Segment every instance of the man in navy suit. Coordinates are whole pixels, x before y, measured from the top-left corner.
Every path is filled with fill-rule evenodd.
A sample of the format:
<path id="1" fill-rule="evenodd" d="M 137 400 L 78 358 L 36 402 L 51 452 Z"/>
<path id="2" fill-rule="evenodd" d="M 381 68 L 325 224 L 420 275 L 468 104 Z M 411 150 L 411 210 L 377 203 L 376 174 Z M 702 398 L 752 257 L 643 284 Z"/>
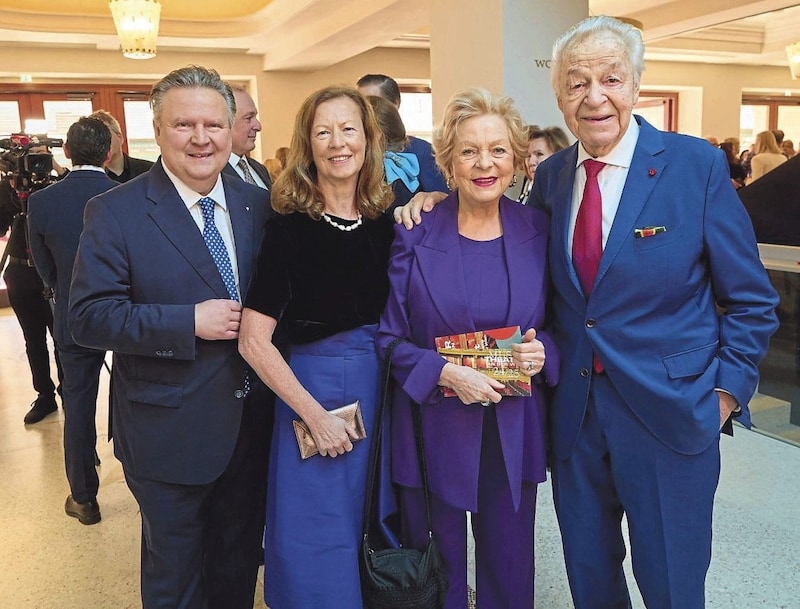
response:
<path id="1" fill-rule="evenodd" d="M 627 515 L 635 580 L 648 608 L 703 609 L 705 577 L 711 558 L 712 509 L 720 472 L 719 431 L 733 416 L 749 427 L 748 403 L 758 383 L 758 364 L 776 327 L 777 297 L 760 262 L 751 223 L 730 182 L 727 164 L 722 152 L 700 139 L 658 131 L 632 112 L 638 96 L 644 49 L 639 30 L 606 16 L 585 19 L 554 43 L 552 82 L 566 124 L 579 142 L 540 164 L 530 202 L 551 214 L 549 265 L 553 286 L 553 333 L 562 356 L 561 379 L 551 403 L 553 492 L 575 608 L 624 609 L 631 606 L 622 564 L 626 551 L 621 530 L 621 516 Z M 601 167 L 596 182 L 602 205 L 593 223 L 581 208 L 592 200 L 591 164 Z M 585 274 L 582 257 L 594 246 L 587 235 L 595 234 L 599 263 L 594 265 L 595 278 Z"/>
<path id="2" fill-rule="evenodd" d="M 144 608 L 252 609 L 263 525 L 263 490 L 266 479 L 263 445 L 267 440 L 254 415 L 263 405 L 256 379 L 238 353 L 237 342 L 241 312 L 240 303 L 254 265 L 264 224 L 270 212 L 267 192 L 221 173 L 229 158 L 235 104 L 231 90 L 213 69 L 191 66 L 173 71 L 153 86 L 151 98 L 155 136 L 162 156 L 150 171 L 90 201 L 75 264 L 69 310 L 70 329 L 79 345 L 114 351 L 113 400 L 115 450 L 142 515 L 142 599 Z"/>
<path id="3" fill-rule="evenodd" d="M 112 140 L 110 157 L 104 166 L 107 175 L 116 182 L 124 183 L 149 170 L 153 165 L 152 161 L 130 157 L 123 151 L 122 146 L 124 140 L 120 124 L 115 117 L 103 109 L 94 112 L 89 116 L 103 122 L 110 129 Z"/>
<path id="4" fill-rule="evenodd" d="M 268 172 L 263 164 L 253 160 L 249 157 L 249 153 L 255 148 L 255 143 L 262 126 L 257 116 L 258 111 L 252 98 L 243 88 L 232 86 L 234 96 L 236 104 L 236 112 L 231 130 L 232 148 L 228 164 L 222 171 L 232 176 L 237 176 L 249 183 L 267 190 L 271 189 L 272 183 Z"/>
<path id="5" fill-rule="evenodd" d="M 72 161 L 72 169 L 65 178 L 30 196 L 28 207 L 28 241 L 32 258 L 44 283 L 54 290 L 54 337 L 63 370 L 64 432 L 64 448 L 66 471 L 71 493 L 66 499 L 65 512 L 87 526 L 99 522 L 101 517 L 97 499 L 99 481 L 95 465 L 96 428 L 95 417 L 100 373 L 106 351 L 86 348 L 76 344 L 66 326 L 72 271 L 83 223 L 84 209 L 89 199 L 118 185 L 105 174 L 103 166 L 110 156 L 111 132 L 100 120 L 84 117 L 69 127 L 63 153 Z"/>

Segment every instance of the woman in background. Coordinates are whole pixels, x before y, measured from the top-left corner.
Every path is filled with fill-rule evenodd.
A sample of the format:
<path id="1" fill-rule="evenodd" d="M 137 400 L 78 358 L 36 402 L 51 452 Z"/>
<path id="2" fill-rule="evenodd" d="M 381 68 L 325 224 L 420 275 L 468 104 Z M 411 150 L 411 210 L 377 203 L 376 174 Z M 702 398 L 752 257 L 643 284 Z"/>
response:
<path id="1" fill-rule="evenodd" d="M 272 183 L 274 184 L 283 169 L 280 161 L 276 158 L 271 158 L 269 159 L 265 159 L 263 163 L 269 174 Z"/>
<path id="2" fill-rule="evenodd" d="M 524 157 L 527 144 L 520 115 L 509 98 L 497 98 L 481 88 L 454 95 L 445 110 L 443 121 L 433 137 L 437 164 L 455 190 L 410 231 L 397 225 L 389 272 L 391 291 L 376 339 L 382 356 L 396 337 L 407 339 L 394 349 L 392 365 L 398 385 L 392 409 L 392 479 L 398 485 L 402 530 L 406 543 L 422 549 L 427 542 L 428 532 L 411 416 L 413 402 L 420 404 L 425 452 L 430 485 L 432 528 L 450 580 L 446 609 L 467 609 L 466 512 L 471 512 L 476 556 L 477 605 L 482 609 L 516 609 L 533 607 L 534 555 L 533 537 L 537 484 L 545 479 L 544 405 L 541 383 L 557 381 L 558 359 L 554 344 L 542 330 L 545 320 L 548 219 L 542 211 L 520 205 L 503 195 Z M 435 350 L 435 337 L 499 328 L 518 325 L 535 348 L 525 352 L 520 369 L 533 380 L 531 397 L 503 396 L 501 383 L 468 366 L 449 363 Z M 458 397 L 444 397 L 442 387 L 451 389 Z"/>
<path id="3" fill-rule="evenodd" d="M 732 183 L 735 189 L 738 189 L 744 186 L 746 174 L 735 151 L 734 145 L 725 139 L 719 146 L 721 150 L 725 153 L 729 167 L 729 171 Z"/>
<path id="4" fill-rule="evenodd" d="M 405 205 L 420 188 L 419 176 L 420 168 L 418 159 L 415 154 L 402 151 L 406 148 L 408 141 L 404 125 L 397 109 L 392 103 L 383 98 L 375 96 L 368 96 L 367 98 L 375 113 L 376 119 L 383 136 L 384 152 L 384 166 L 386 181 L 391 185 L 394 195 L 393 208 L 400 205 Z"/>
<path id="5" fill-rule="evenodd" d="M 538 164 L 553 154 L 569 146 L 568 137 L 560 127 L 550 127 L 543 129 L 535 125 L 531 125 L 525 128 L 528 142 L 527 154 L 524 165 L 525 176 L 520 194 L 517 200 L 523 204 L 527 203 L 529 193 L 533 183 Z"/>
<path id="6" fill-rule="evenodd" d="M 750 160 L 751 174 L 750 183 L 756 180 L 783 163 L 787 160 L 781 151 L 777 144 L 774 134 L 769 131 L 763 131 L 757 134 L 754 150 L 754 153 Z"/>
<path id="7" fill-rule="evenodd" d="M 272 205 L 279 214 L 267 222 L 261 249 L 241 315 L 240 353 L 277 396 L 270 461 L 265 536 L 265 602 L 273 609 L 362 609 L 357 556 L 361 533 L 368 456 L 378 399 L 380 368 L 373 337 L 388 294 L 387 265 L 393 233 L 391 216 L 384 213 L 393 196 L 383 177 L 383 152 L 373 112 L 363 96 L 351 88 L 327 87 L 306 98 L 296 118 L 288 165 L 273 186 Z M 327 412 L 359 399 L 369 439 L 358 442 L 355 426 Z M 293 429 L 295 419 L 302 419 L 307 425 L 321 454 L 302 461 Z M 288 364 L 272 342 L 278 323 L 290 342 Z"/>

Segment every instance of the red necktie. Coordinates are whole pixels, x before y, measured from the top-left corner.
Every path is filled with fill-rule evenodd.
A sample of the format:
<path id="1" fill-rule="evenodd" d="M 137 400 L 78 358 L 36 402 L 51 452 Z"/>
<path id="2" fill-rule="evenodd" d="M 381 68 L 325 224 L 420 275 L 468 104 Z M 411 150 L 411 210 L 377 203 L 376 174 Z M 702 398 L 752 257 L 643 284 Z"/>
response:
<path id="1" fill-rule="evenodd" d="M 590 297 L 602 254 L 602 199 L 597 177 L 598 173 L 604 168 L 604 163 L 591 159 L 587 159 L 583 163 L 586 174 L 586 181 L 583 194 L 574 229 L 572 255 L 575 268 L 586 298 Z M 595 372 L 603 372 L 603 366 L 595 354 L 592 361 Z"/>

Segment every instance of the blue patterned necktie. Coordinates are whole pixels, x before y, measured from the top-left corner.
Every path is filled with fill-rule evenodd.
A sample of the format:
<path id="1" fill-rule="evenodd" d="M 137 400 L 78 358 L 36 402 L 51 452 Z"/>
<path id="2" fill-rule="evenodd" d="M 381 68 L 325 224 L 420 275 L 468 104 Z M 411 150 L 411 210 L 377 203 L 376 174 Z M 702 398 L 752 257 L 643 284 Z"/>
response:
<path id="1" fill-rule="evenodd" d="M 215 201 L 208 197 L 202 197 L 198 203 L 202 211 L 204 224 L 202 234 L 207 247 L 218 269 L 227 289 L 231 300 L 239 301 L 239 299 L 229 253 L 215 222 L 214 215 Z M 250 385 L 248 375 L 245 373 L 244 384 L 244 394 L 249 393 Z"/>
<path id="2" fill-rule="evenodd" d="M 201 208 L 204 222 L 202 234 L 207 247 L 218 269 L 228 291 L 229 295 L 232 300 L 239 301 L 239 299 L 229 254 L 214 219 L 215 201 L 208 197 L 203 197 L 198 202 Z"/>

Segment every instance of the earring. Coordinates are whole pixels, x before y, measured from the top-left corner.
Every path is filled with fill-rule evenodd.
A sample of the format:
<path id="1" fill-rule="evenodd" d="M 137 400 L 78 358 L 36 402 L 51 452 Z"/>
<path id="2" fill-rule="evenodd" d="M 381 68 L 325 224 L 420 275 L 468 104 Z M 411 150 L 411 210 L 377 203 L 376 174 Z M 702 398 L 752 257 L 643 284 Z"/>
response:
<path id="1" fill-rule="evenodd" d="M 447 177 L 446 180 L 446 184 L 447 188 L 451 191 L 454 190 L 452 183 L 452 179 L 451 177 Z"/>
<path id="2" fill-rule="evenodd" d="M 517 181 L 517 176 L 518 175 L 514 174 L 511 182 L 509 188 L 513 187 L 516 185 Z"/>

